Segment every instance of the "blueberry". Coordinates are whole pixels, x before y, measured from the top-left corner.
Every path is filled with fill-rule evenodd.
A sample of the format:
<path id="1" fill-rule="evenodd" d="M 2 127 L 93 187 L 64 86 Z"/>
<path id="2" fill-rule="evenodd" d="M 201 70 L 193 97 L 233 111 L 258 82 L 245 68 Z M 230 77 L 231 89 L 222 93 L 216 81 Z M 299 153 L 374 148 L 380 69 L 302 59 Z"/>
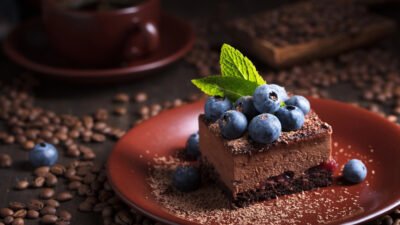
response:
<path id="1" fill-rule="evenodd" d="M 285 101 L 289 98 L 285 89 L 285 88 L 276 84 L 270 84 L 268 85 L 271 89 L 276 91 L 281 101 Z"/>
<path id="2" fill-rule="evenodd" d="M 29 152 L 29 159 L 31 163 L 34 167 L 47 166 L 51 166 L 55 164 L 58 158 L 58 152 L 56 148 L 51 144 L 47 143 L 40 143 L 36 145 L 35 145 L 33 149 Z"/>
<path id="3" fill-rule="evenodd" d="M 199 172 L 197 168 L 190 166 L 180 166 L 174 171 L 173 176 L 172 183 L 174 187 L 180 191 L 184 192 L 188 192 L 193 191 L 199 188 L 201 180 Z"/>
<path id="4" fill-rule="evenodd" d="M 294 95 L 289 99 L 285 101 L 285 104 L 288 105 L 292 105 L 297 107 L 301 109 L 301 110 L 304 114 L 305 115 L 309 113 L 310 109 L 310 103 L 305 97 L 297 95 Z"/>
<path id="5" fill-rule="evenodd" d="M 199 136 L 198 132 L 191 134 L 188 139 L 186 143 L 186 147 L 185 152 L 186 156 L 191 159 L 196 159 L 200 156 L 199 141 Z"/>
<path id="6" fill-rule="evenodd" d="M 280 108 L 275 114 L 281 122 L 283 132 L 284 131 L 292 131 L 300 129 L 303 126 L 305 118 L 303 113 L 298 107 L 290 105 L 286 105 L 286 106 Z"/>
<path id="7" fill-rule="evenodd" d="M 268 144 L 273 142 L 278 139 L 281 133 L 281 124 L 279 120 L 276 116 L 267 113 L 263 113 L 253 118 L 250 123 L 248 129 L 250 138 L 259 143 Z"/>
<path id="8" fill-rule="evenodd" d="M 245 115 L 248 120 L 250 120 L 255 116 L 259 114 L 255 107 L 254 108 L 253 97 L 251 96 L 242 96 L 236 101 L 234 105 L 234 109 L 241 112 Z"/>
<path id="9" fill-rule="evenodd" d="M 253 95 L 253 99 L 255 108 L 261 113 L 273 113 L 277 111 L 279 109 L 281 101 L 277 92 L 273 89 L 268 86 L 270 85 L 262 85 L 258 87 L 257 87 Z"/>
<path id="10" fill-rule="evenodd" d="M 246 130 L 247 126 L 247 120 L 244 114 L 238 111 L 232 110 L 227 110 L 221 117 L 219 121 L 219 125 L 221 132 L 222 136 L 227 139 L 235 139 L 241 137 Z"/>
<path id="11" fill-rule="evenodd" d="M 346 163 L 343 169 L 343 175 L 346 181 L 353 183 L 359 183 L 363 181 L 366 177 L 367 175 L 367 171 L 366 167 L 363 163 L 363 162 L 357 159 L 352 159 Z"/>
<path id="12" fill-rule="evenodd" d="M 213 122 L 220 118 L 223 113 L 228 110 L 232 108 L 232 104 L 231 103 L 227 98 L 215 97 L 209 97 L 206 102 L 205 107 L 205 118 Z"/>

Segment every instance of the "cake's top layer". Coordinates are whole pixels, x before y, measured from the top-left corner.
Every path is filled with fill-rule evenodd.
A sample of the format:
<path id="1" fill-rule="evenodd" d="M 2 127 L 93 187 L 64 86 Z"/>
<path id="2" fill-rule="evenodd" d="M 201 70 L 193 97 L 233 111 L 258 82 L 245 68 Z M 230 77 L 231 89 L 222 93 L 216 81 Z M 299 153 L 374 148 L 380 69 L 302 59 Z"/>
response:
<path id="1" fill-rule="evenodd" d="M 315 138 L 324 135 L 328 133 L 332 133 L 332 127 L 327 123 L 322 121 L 315 112 L 312 111 L 306 115 L 304 124 L 303 124 L 302 128 L 296 131 L 282 132 L 278 140 L 270 144 L 263 144 L 257 143 L 251 140 L 247 134 L 247 133 L 240 138 L 232 140 L 228 140 L 221 138 L 223 140 L 224 144 L 234 155 L 241 154 L 251 154 L 266 151 L 272 147 L 280 145 L 289 145 L 303 140 Z M 213 123 L 207 122 L 203 115 L 200 119 L 204 120 L 214 134 L 221 137 L 219 126 L 217 121 Z"/>

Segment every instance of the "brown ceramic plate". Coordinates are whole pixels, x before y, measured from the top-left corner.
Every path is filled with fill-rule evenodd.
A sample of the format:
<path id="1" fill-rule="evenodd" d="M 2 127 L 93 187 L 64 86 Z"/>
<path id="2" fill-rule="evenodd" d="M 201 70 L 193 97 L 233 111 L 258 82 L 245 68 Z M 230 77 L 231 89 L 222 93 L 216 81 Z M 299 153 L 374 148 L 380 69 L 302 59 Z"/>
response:
<path id="1" fill-rule="evenodd" d="M 81 68 L 77 67 L 60 57 L 50 48 L 44 32 L 44 28 L 39 18 L 30 20 L 17 27 L 6 39 L 3 44 L 5 54 L 16 63 L 30 70 L 55 78 L 59 78 L 77 81 L 90 82 L 108 81 L 110 80 L 135 78 L 139 76 L 171 64 L 185 55 L 192 47 L 194 40 L 194 34 L 190 25 L 175 17 L 163 13 L 160 22 L 160 39 L 161 41 L 159 49 L 155 52 L 145 57 L 139 58 L 131 62 L 122 63 L 111 68 Z"/>
<path id="2" fill-rule="evenodd" d="M 387 121 L 386 119 L 361 108 L 331 100 L 311 99 L 312 107 L 320 116 L 324 120 L 333 126 L 334 131 L 333 135 L 334 145 L 333 156 L 341 166 L 351 158 L 360 158 L 366 163 L 369 173 L 366 180 L 362 184 L 348 186 L 339 184 L 326 188 L 327 193 L 338 193 L 319 197 L 330 199 L 334 202 L 341 197 L 339 193 L 346 188 L 346 193 L 356 197 L 362 209 L 352 214 L 334 220 L 329 224 L 358 223 L 368 221 L 400 205 L 400 164 L 394 161 L 400 158 L 400 128 L 395 124 Z M 197 117 L 203 110 L 204 101 L 199 102 L 164 112 L 157 116 L 139 125 L 127 133 L 116 145 L 109 158 L 107 168 L 109 179 L 115 191 L 126 203 L 148 216 L 168 224 L 192 224 L 166 211 L 152 196 L 150 188 L 146 180 L 149 166 L 152 162 L 155 155 L 162 156 L 172 155 L 178 150 L 184 148 L 187 137 L 198 129 Z M 316 215 L 301 217 L 301 223 L 317 224 Z M 338 207 L 345 209 L 353 204 L 353 200 L 344 200 L 340 203 L 336 203 Z M 317 214 L 327 212 L 322 205 Z M 314 191 L 310 191 L 305 194 L 310 195 Z M 312 198 L 318 198 L 314 194 Z"/>

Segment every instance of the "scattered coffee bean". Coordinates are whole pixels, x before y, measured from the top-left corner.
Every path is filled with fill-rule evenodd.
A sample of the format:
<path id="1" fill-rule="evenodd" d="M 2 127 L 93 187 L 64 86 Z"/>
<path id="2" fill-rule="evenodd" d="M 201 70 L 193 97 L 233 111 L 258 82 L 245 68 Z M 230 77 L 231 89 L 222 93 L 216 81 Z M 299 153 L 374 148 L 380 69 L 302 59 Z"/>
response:
<path id="1" fill-rule="evenodd" d="M 1 152 L 0 157 L 0 168 L 6 168 L 11 167 L 12 163 L 12 159 L 10 155 L 6 154 L 2 154 Z"/>
<path id="2" fill-rule="evenodd" d="M 15 218 L 25 218 L 27 214 L 27 211 L 25 209 L 21 209 L 17 211 L 13 214 L 14 219 Z"/>
<path id="3" fill-rule="evenodd" d="M 55 193 L 54 189 L 50 188 L 44 188 L 40 191 L 39 196 L 40 198 L 45 199 L 49 199 L 53 197 Z"/>
<path id="4" fill-rule="evenodd" d="M 93 204 L 89 202 L 85 201 L 83 203 L 82 201 L 79 205 L 79 208 L 78 209 L 83 212 L 88 212 L 92 211 L 93 207 Z"/>
<path id="5" fill-rule="evenodd" d="M 50 172 L 57 176 L 62 176 L 64 173 L 66 169 L 63 165 L 59 164 L 56 164 L 50 168 Z"/>
<path id="6" fill-rule="evenodd" d="M 46 186 L 50 187 L 54 187 L 58 182 L 58 180 L 56 176 L 50 173 L 48 173 L 45 178 L 45 182 Z"/>
<path id="7" fill-rule="evenodd" d="M 116 107 L 113 109 L 113 113 L 118 116 L 122 116 L 127 114 L 127 108 L 125 107 Z"/>
<path id="8" fill-rule="evenodd" d="M 40 214 L 43 215 L 55 215 L 56 213 L 56 208 L 49 206 L 45 206 L 44 208 L 40 210 Z"/>
<path id="9" fill-rule="evenodd" d="M 37 199 L 33 199 L 28 202 L 27 207 L 30 210 L 32 210 L 36 211 L 40 210 L 44 207 L 44 203 L 41 201 Z"/>
<path id="10" fill-rule="evenodd" d="M 59 218 L 60 219 L 65 221 L 69 221 L 73 218 L 72 217 L 71 213 L 65 210 L 60 210 L 57 214 L 57 215 Z"/>
<path id="11" fill-rule="evenodd" d="M 29 140 L 23 143 L 23 148 L 26 150 L 32 150 L 34 148 L 35 144 L 33 141 Z"/>
<path id="12" fill-rule="evenodd" d="M 40 222 L 43 224 L 55 224 L 57 222 L 58 218 L 57 216 L 53 215 L 46 215 L 42 217 Z"/>
<path id="13" fill-rule="evenodd" d="M 39 216 L 40 215 L 38 211 L 34 210 L 28 210 L 27 213 L 26 217 L 29 219 L 37 219 Z"/>
<path id="14" fill-rule="evenodd" d="M 15 219 L 11 216 L 8 216 L 4 218 L 3 221 L 5 224 L 11 224 L 14 220 Z"/>
<path id="15" fill-rule="evenodd" d="M 62 202 L 68 201 L 72 199 L 73 197 L 73 195 L 69 192 L 60 192 L 62 193 L 58 193 L 56 196 L 57 201 Z"/>
<path id="16" fill-rule="evenodd" d="M 68 189 L 71 190 L 76 190 L 80 187 L 82 183 L 79 181 L 73 181 L 68 184 Z"/>
<path id="17" fill-rule="evenodd" d="M 128 94 L 124 93 L 119 93 L 115 95 L 113 100 L 115 101 L 113 102 L 121 103 L 125 103 L 129 102 L 130 97 L 129 96 Z"/>
<path id="18" fill-rule="evenodd" d="M 53 208 L 57 208 L 61 205 L 60 204 L 57 200 L 51 199 L 47 199 L 49 200 L 45 200 L 45 202 L 44 202 L 46 206 L 55 207 Z"/>
<path id="19" fill-rule="evenodd" d="M 9 202 L 8 207 L 13 210 L 17 210 L 24 209 L 26 208 L 26 204 L 25 204 L 21 202 Z"/>
<path id="20" fill-rule="evenodd" d="M 14 211 L 9 208 L 0 208 L 0 217 L 5 218 L 3 217 L 12 216 L 14 213 Z"/>
<path id="21" fill-rule="evenodd" d="M 50 167 L 46 166 L 42 166 L 44 167 L 39 167 L 34 170 L 34 175 L 39 176 L 45 177 L 50 171 Z"/>
<path id="22" fill-rule="evenodd" d="M 140 92 L 136 94 L 135 97 L 135 101 L 139 103 L 141 103 L 147 101 L 147 94 L 143 92 Z"/>
<path id="23" fill-rule="evenodd" d="M 24 190 L 28 188 L 29 184 L 29 183 L 25 178 L 24 180 L 20 180 L 16 182 L 18 183 L 15 185 L 15 189 L 20 190 Z"/>
<path id="24" fill-rule="evenodd" d="M 32 182 L 31 186 L 35 188 L 39 188 L 43 187 L 43 186 L 45 182 L 45 178 L 41 176 L 39 176 L 35 178 Z"/>
<path id="25" fill-rule="evenodd" d="M 15 218 L 13 222 L 12 221 L 12 225 L 24 225 L 25 224 L 24 219 L 20 218 Z"/>

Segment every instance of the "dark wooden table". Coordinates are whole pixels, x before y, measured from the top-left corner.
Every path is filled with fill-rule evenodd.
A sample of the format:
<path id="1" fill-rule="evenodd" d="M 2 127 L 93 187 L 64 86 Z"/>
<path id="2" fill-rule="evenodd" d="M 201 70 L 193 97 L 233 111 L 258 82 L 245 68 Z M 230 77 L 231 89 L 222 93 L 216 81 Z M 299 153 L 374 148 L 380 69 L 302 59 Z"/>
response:
<path id="1" fill-rule="evenodd" d="M 197 75 L 197 71 L 185 62 L 180 61 L 163 70 L 134 81 L 117 85 L 116 84 L 101 86 L 81 86 L 65 84 L 64 82 L 43 80 L 34 90 L 36 104 L 59 113 L 67 113 L 79 116 L 92 113 L 97 109 L 103 107 L 110 109 L 114 107 L 111 102 L 113 95 L 119 92 L 126 92 L 132 96 L 141 91 L 146 92 L 149 96 L 149 103 L 157 103 L 187 96 L 191 93 L 199 93 L 189 81 Z M 259 0 L 250 2 L 237 0 L 233 1 L 224 0 L 214 1 L 191 1 L 163 0 L 163 8 L 167 11 L 188 19 L 196 19 L 209 18 L 217 20 L 245 15 L 277 6 L 279 1 L 265 1 Z M 13 187 L 16 180 L 30 177 L 31 171 L 27 165 L 27 152 L 16 145 L 0 145 L 0 152 L 10 154 L 14 160 L 14 166 L 9 169 L 0 169 L 0 194 L 0 207 L 4 207 L 10 201 L 26 201 L 37 196 L 38 191 L 33 189 L 22 191 L 14 191 Z M 73 213 L 72 224 L 77 225 L 102 224 L 100 215 L 93 213 L 82 213 L 77 210 L 77 206 L 82 199 L 74 197 L 74 200 L 65 203 L 61 206 Z M 3 56 L 0 59 L 0 76 L 5 80 L 18 74 L 31 73 L 17 66 Z M 129 104 L 129 113 L 125 116 L 111 118 L 112 125 L 126 129 L 130 127 L 137 117 L 135 113 L 139 107 L 133 103 Z M 101 144 L 94 144 L 90 145 L 97 153 L 96 163 L 104 163 L 113 146 L 114 142 L 108 141 Z M 350 87 L 338 87 L 337 94 L 345 90 L 351 93 Z M 71 160 L 61 156 L 61 163 Z M 25 224 L 38 224 L 30 221 Z M 387 14 L 395 14 L 389 10 Z M 342 100 L 355 100 L 347 98 Z"/>

